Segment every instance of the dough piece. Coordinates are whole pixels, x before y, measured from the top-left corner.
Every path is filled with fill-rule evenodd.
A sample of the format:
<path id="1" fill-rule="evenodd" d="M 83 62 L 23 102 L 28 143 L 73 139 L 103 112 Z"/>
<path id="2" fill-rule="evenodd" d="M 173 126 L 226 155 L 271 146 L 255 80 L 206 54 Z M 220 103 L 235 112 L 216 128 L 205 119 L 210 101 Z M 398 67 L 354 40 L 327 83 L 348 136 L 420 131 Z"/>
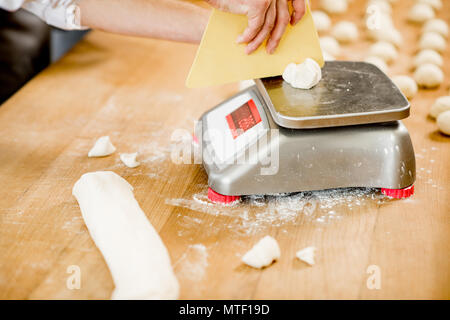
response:
<path id="1" fill-rule="evenodd" d="M 179 295 L 179 285 L 172 268 L 168 252 L 158 234 L 148 220 L 134 197 L 132 186 L 125 180 L 113 172 L 91 172 L 83 175 L 75 184 L 72 192 L 79 204 L 83 218 L 92 238 L 102 254 L 111 272 L 115 284 L 115 288 L 111 299 L 177 299 Z"/>
<path id="2" fill-rule="evenodd" d="M 442 113 L 450 110 L 450 96 L 443 96 L 439 98 L 438 98 L 432 106 L 430 110 L 430 115 L 432 118 L 436 118 Z"/>
<path id="3" fill-rule="evenodd" d="M 433 32 L 425 32 L 421 37 L 419 41 L 419 45 L 420 49 L 424 50 L 425 49 L 429 49 L 434 50 L 438 52 L 444 52 L 446 47 L 446 40 L 440 34 Z"/>
<path id="4" fill-rule="evenodd" d="M 357 26 L 352 22 L 346 21 L 341 21 L 335 25 L 332 31 L 332 36 L 334 36 L 339 42 L 344 43 L 349 43 L 353 42 L 357 40 L 359 35 Z"/>
<path id="5" fill-rule="evenodd" d="M 447 135 L 450 135 L 450 111 L 445 111 L 439 115 L 437 119 L 437 123 L 439 130 L 443 133 Z"/>
<path id="6" fill-rule="evenodd" d="M 322 76 L 321 68 L 320 67 L 315 60 L 308 58 L 302 63 L 297 65 L 294 63 L 290 63 L 285 69 L 282 76 L 285 81 L 295 88 L 302 89 L 310 89 L 313 87 L 321 80 Z"/>
<path id="7" fill-rule="evenodd" d="M 437 10 L 440 10 L 442 8 L 442 4 L 441 0 L 418 0 L 419 3 L 424 3 L 429 5 L 433 8 Z"/>
<path id="8" fill-rule="evenodd" d="M 325 36 L 320 38 L 320 44 L 322 51 L 328 52 L 334 56 L 338 56 L 340 53 L 340 46 L 338 42 L 335 38 L 329 36 Z"/>
<path id="9" fill-rule="evenodd" d="M 447 37 L 449 32 L 449 28 L 447 23 L 444 20 L 440 19 L 432 19 L 428 21 L 427 21 L 424 26 L 422 30 L 423 33 L 430 32 L 434 32 L 439 34 L 444 37 Z"/>
<path id="10" fill-rule="evenodd" d="M 435 14 L 433 9 L 429 4 L 423 3 L 417 3 L 409 10 L 408 20 L 412 22 L 418 23 L 422 23 L 435 17 Z"/>
<path id="11" fill-rule="evenodd" d="M 317 11 L 312 11 L 312 18 L 313 16 L 314 23 L 318 32 L 323 32 L 328 30 L 331 26 L 331 20 L 328 15 L 324 12 L 319 10 L 315 10 Z"/>
<path id="12" fill-rule="evenodd" d="M 110 155 L 116 151 L 116 149 L 112 143 L 111 142 L 109 136 L 102 136 L 97 140 L 92 148 L 88 153 L 88 157 L 102 157 Z"/>
<path id="13" fill-rule="evenodd" d="M 140 165 L 140 161 L 139 163 L 136 159 L 138 155 L 138 153 L 136 152 L 134 153 L 126 153 L 120 154 L 120 158 L 123 163 L 128 167 L 130 168 L 134 168 Z"/>
<path id="14" fill-rule="evenodd" d="M 414 61 L 414 67 L 416 68 L 420 66 L 421 65 L 429 63 L 433 64 L 439 67 L 443 67 L 443 59 L 441 55 L 437 52 L 433 50 L 429 49 L 426 49 L 421 51 L 415 56 Z"/>
<path id="15" fill-rule="evenodd" d="M 315 252 L 316 248 L 312 246 L 310 246 L 298 251 L 297 250 L 296 256 L 298 259 L 305 262 L 311 266 L 315 264 L 314 255 L 315 257 Z"/>
<path id="16" fill-rule="evenodd" d="M 274 261 L 279 259 L 281 255 L 280 250 L 278 244 L 276 240 L 270 236 L 264 236 L 258 243 L 254 245 L 252 249 L 245 254 L 242 259 L 243 262 L 248 265 L 255 268 L 262 268 L 270 265 Z"/>
<path id="17" fill-rule="evenodd" d="M 379 69 L 385 73 L 387 73 L 389 68 L 384 60 L 378 57 L 374 56 L 368 56 L 364 61 L 368 63 L 370 63 L 378 67 Z"/>
<path id="18" fill-rule="evenodd" d="M 427 88 L 435 88 L 441 85 L 444 79 L 444 74 L 440 68 L 433 64 L 424 64 L 419 66 L 416 70 L 414 74 L 414 78 L 419 86 Z"/>
<path id="19" fill-rule="evenodd" d="M 372 56 L 376 56 L 382 59 L 387 63 L 389 63 L 396 59 L 397 59 L 398 55 L 397 50 L 392 44 L 388 42 L 381 41 L 372 45 L 369 50 L 369 54 Z"/>
<path id="20" fill-rule="evenodd" d="M 416 84 L 415 80 L 408 76 L 404 76 L 400 75 L 401 76 L 396 76 L 392 78 L 392 80 L 398 87 L 407 98 L 410 99 L 414 97 L 417 93 L 418 89 L 417 82 Z"/>
<path id="21" fill-rule="evenodd" d="M 326 11 L 330 13 L 342 13 L 346 12 L 348 7 L 348 3 L 347 0 L 321 0 L 320 3 L 322 8 Z"/>

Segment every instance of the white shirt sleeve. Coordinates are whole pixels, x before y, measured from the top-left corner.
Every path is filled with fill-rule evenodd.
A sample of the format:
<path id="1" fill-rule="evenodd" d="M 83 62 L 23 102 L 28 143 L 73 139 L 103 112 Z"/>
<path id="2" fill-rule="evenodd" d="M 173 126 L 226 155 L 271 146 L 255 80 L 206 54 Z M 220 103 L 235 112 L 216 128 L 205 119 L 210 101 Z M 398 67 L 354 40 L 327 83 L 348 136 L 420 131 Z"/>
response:
<path id="1" fill-rule="evenodd" d="M 36 15 L 50 25 L 66 30 L 87 29 L 80 25 L 80 11 L 76 0 L 0 0 L 0 8 L 10 11 L 15 11 L 22 7 L 26 10 Z"/>

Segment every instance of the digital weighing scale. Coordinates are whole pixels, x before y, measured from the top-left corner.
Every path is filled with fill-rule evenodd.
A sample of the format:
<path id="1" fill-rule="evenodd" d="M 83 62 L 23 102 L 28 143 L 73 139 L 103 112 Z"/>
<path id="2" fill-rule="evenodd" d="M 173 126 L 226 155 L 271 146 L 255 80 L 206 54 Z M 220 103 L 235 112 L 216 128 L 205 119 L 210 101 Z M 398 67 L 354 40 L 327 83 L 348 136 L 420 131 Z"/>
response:
<path id="1" fill-rule="evenodd" d="M 225 203 L 236 201 L 243 195 L 264 195 L 352 187 L 364 187 L 381 188 L 382 193 L 395 198 L 405 198 L 413 194 L 415 177 L 415 157 L 412 143 L 407 129 L 400 120 L 409 116 L 410 104 L 393 82 L 374 65 L 362 62 L 333 61 L 325 63 L 322 80 L 311 90 L 294 89 L 279 76 L 255 80 L 256 85 L 242 91 L 204 114 L 196 127 L 195 137 L 201 137 L 203 164 L 208 176 L 209 191 L 208 196 L 211 201 Z"/>

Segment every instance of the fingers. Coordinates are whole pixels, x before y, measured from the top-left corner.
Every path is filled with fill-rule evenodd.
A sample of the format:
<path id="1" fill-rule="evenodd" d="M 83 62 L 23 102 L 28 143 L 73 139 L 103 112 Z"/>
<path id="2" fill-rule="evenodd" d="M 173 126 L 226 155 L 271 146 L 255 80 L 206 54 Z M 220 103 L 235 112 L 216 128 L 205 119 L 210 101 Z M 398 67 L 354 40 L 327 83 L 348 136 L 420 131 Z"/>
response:
<path id="1" fill-rule="evenodd" d="M 265 0 L 263 1 L 259 1 L 257 6 L 250 8 L 247 14 L 248 18 L 248 27 L 244 31 L 242 35 L 237 38 L 237 43 L 248 43 L 254 39 L 258 34 L 261 30 L 264 25 L 267 12 L 270 7 L 272 0 Z"/>
<path id="2" fill-rule="evenodd" d="M 290 20 L 290 15 L 287 0 L 278 0 L 277 5 L 276 20 L 275 27 L 272 32 L 267 43 L 266 48 L 267 52 L 271 54 L 275 51 L 281 39 Z"/>
<path id="3" fill-rule="evenodd" d="M 293 0 L 292 3 L 294 11 L 291 17 L 291 24 L 294 25 L 299 21 L 301 20 L 301 19 L 304 15 L 306 11 L 306 7 L 305 0 Z"/>
<path id="4" fill-rule="evenodd" d="M 247 54 L 249 54 L 255 51 L 264 41 L 269 35 L 273 29 L 275 24 L 276 16 L 276 3 L 274 0 L 267 11 L 264 24 L 261 30 L 251 42 L 247 45 L 246 50 L 245 50 Z"/>

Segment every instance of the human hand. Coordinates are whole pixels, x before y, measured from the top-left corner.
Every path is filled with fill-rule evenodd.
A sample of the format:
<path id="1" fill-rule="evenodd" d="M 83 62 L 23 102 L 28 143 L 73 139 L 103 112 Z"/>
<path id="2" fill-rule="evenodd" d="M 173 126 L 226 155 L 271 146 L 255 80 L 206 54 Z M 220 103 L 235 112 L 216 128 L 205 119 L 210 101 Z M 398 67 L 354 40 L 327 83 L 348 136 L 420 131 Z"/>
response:
<path id="1" fill-rule="evenodd" d="M 267 39 L 266 50 L 270 54 L 274 52 L 278 45 L 283 35 L 288 24 L 294 25 L 304 16 L 306 9 L 305 0 L 205 0 L 207 3 L 220 10 L 238 14 L 245 14 L 248 18 L 248 26 L 241 35 L 237 39 L 237 43 L 247 43 L 246 51 L 247 55 L 253 52 Z M 293 9 L 292 16 L 289 12 L 288 1 L 292 1 Z"/>

